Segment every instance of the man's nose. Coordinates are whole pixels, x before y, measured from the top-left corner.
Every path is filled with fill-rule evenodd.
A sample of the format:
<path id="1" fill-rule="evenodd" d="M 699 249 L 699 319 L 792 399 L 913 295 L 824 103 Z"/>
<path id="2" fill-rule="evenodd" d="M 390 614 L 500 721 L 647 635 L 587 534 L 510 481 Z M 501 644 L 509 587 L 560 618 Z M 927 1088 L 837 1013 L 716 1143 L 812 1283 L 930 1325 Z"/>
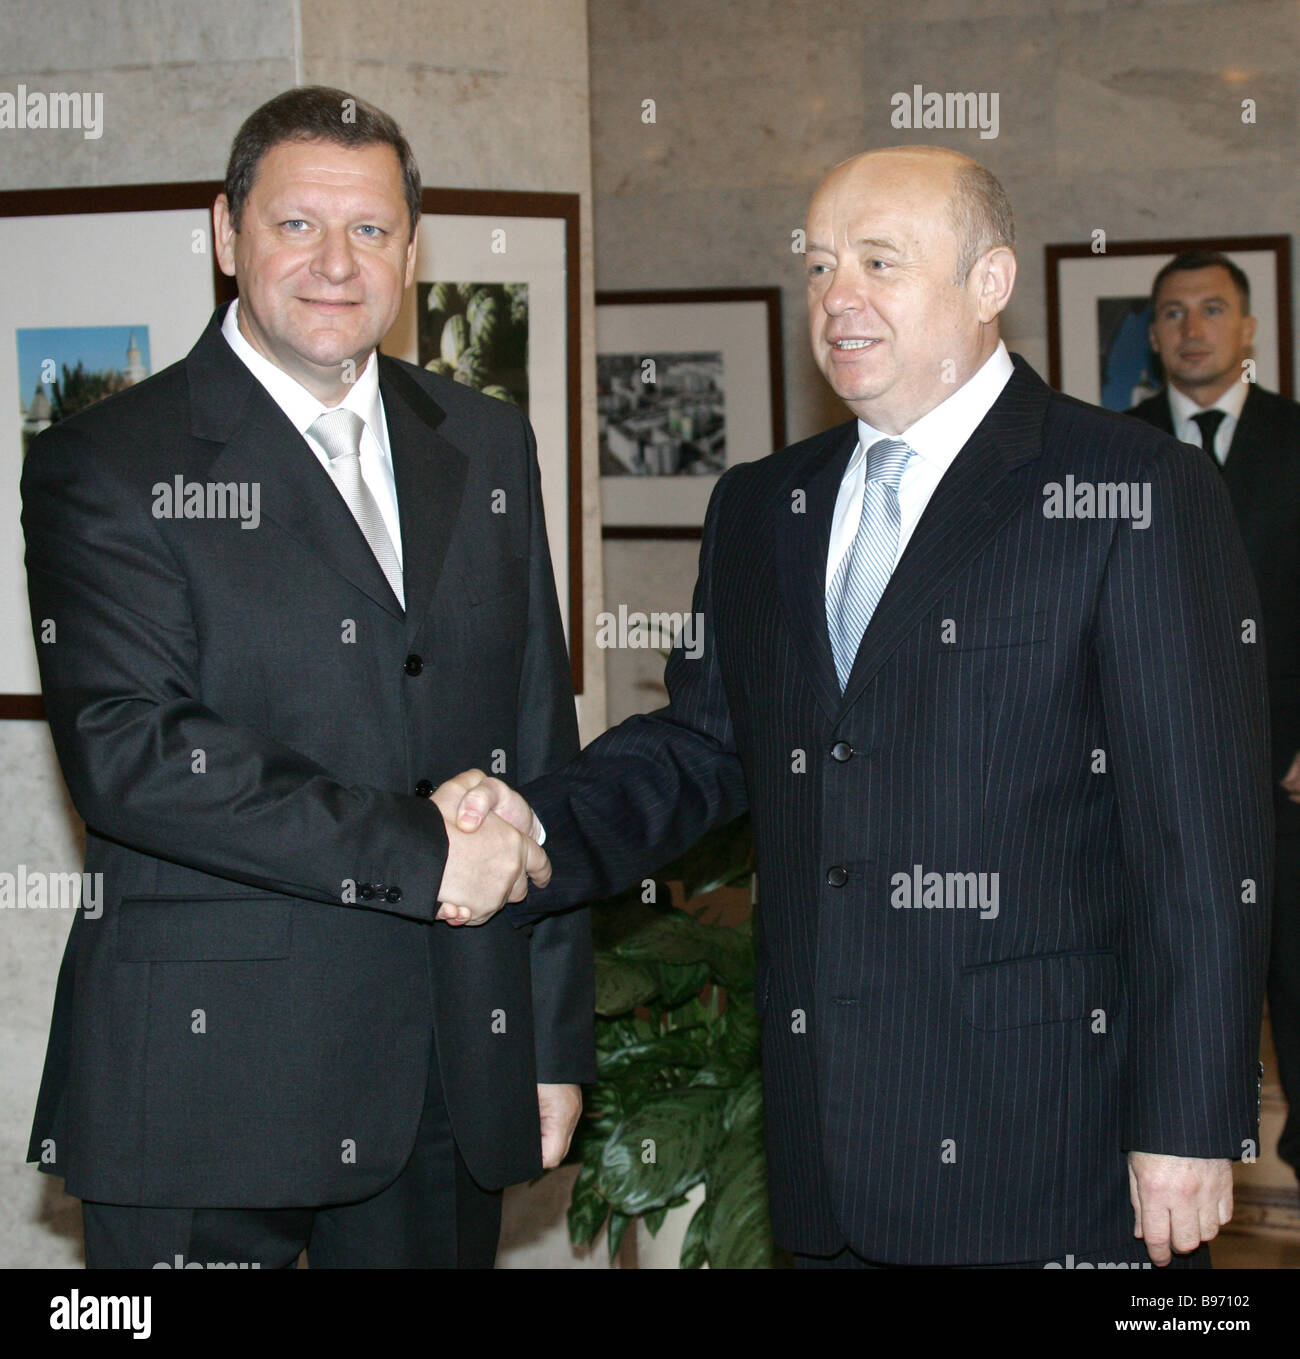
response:
<path id="1" fill-rule="evenodd" d="M 834 317 L 847 312 L 864 310 L 867 304 L 863 282 L 860 276 L 853 272 L 838 268 L 829 286 L 823 295 L 822 304 L 826 312 Z"/>
<path id="2" fill-rule="evenodd" d="M 313 262 L 313 269 L 331 282 L 341 282 L 352 276 L 356 269 L 355 258 L 347 231 L 328 230 L 324 235 Z"/>

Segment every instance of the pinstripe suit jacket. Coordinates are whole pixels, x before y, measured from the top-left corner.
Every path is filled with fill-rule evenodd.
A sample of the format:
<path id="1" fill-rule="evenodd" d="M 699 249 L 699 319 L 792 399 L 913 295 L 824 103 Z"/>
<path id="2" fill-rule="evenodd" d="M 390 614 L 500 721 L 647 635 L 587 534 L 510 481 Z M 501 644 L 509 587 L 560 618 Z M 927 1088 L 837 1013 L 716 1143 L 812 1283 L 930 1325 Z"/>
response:
<path id="1" fill-rule="evenodd" d="M 1103 1249 L 1132 1237 L 1125 1151 L 1234 1158 L 1257 1136 L 1259 1027 L 1268 923 L 1270 794 L 1264 657 L 1242 622 L 1258 616 L 1255 588 L 1220 477 L 1167 436 L 1049 390 L 1018 357 L 1014 376 L 937 488 L 867 628 L 845 694 L 836 685 L 824 616 L 824 575 L 834 498 L 857 435 L 852 422 L 724 475 L 708 511 L 695 605 L 706 621 L 702 657 L 671 656 L 668 707 L 610 730 L 564 771 L 525 788 L 547 829 L 555 882 L 510 910 L 516 921 L 627 885 L 749 805 L 755 829 L 760 881 L 758 978 L 772 1218 L 778 1242 L 803 1253 L 832 1253 L 847 1243 L 874 1261 L 920 1264 L 1011 1262 Z M 1134 481 L 1148 488 L 1150 521 L 1047 516 L 1045 487 Z M 909 885 L 928 874 L 981 874 L 998 912 L 912 898 Z"/>

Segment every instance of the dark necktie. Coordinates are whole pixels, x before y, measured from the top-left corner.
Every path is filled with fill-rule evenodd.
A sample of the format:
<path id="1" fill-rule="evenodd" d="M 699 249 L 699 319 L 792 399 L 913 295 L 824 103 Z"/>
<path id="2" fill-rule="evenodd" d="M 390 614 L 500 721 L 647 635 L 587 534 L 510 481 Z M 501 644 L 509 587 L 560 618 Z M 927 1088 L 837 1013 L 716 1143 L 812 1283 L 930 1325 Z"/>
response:
<path id="1" fill-rule="evenodd" d="M 1202 447 L 1217 467 L 1222 466 L 1215 449 L 1215 436 L 1226 415 L 1224 411 L 1216 409 L 1208 409 L 1190 417 L 1200 430 L 1201 434 Z"/>

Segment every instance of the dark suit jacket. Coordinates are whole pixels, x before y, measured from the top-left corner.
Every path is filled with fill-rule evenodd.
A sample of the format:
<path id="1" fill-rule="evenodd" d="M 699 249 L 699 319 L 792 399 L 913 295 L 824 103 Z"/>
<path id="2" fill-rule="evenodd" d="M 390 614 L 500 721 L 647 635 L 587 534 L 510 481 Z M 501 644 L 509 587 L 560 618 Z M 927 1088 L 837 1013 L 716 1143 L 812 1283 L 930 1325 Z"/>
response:
<path id="1" fill-rule="evenodd" d="M 833 1253 L 847 1243 L 872 1260 L 918 1264 L 1029 1261 L 1114 1246 L 1132 1237 L 1125 1150 L 1233 1158 L 1257 1135 L 1258 1044 L 1268 920 L 1269 798 L 1264 667 L 1259 647 L 1240 642 L 1240 622 L 1259 606 L 1221 479 L 1170 439 L 1051 391 L 1017 358 L 1014 376 L 938 486 L 868 626 L 845 694 L 835 682 L 823 601 L 830 518 L 857 431 L 851 422 L 723 475 L 707 513 L 695 607 L 705 620 L 701 659 L 674 652 L 667 669 L 670 705 L 605 733 L 570 768 L 525 789 L 546 826 L 555 882 L 507 912 L 515 921 L 631 882 L 749 805 L 758 849 L 758 972 L 770 1192 L 776 1240 L 798 1252 Z M 1044 487 L 1069 476 L 1101 483 L 1139 478 L 1150 485 L 1152 522 L 1045 517 Z M 923 872 L 997 874 L 998 913 L 900 904 L 898 877 Z"/>
<path id="2" fill-rule="evenodd" d="M 404 554 L 405 615 L 328 473 L 221 335 L 219 311 L 185 361 L 45 432 L 30 447 L 22 483 L 32 619 L 54 619 L 57 641 L 38 644 L 46 710 L 66 783 L 87 827 L 86 871 L 104 874 L 103 918 L 75 918 L 59 980 L 30 1152 L 81 1198 L 139 1205 L 284 1206 L 360 1200 L 394 1179 L 412 1148 L 434 1043 L 454 1134 L 473 1176 L 491 1188 L 541 1172 L 536 1083 L 594 1079 L 589 918 L 583 911 L 518 932 L 503 918 L 460 930 L 433 921 L 448 841 L 426 788 L 467 767 L 503 767 L 524 781 L 558 765 L 577 751 L 571 685 L 547 546 L 532 433 L 517 409 L 390 358 L 380 358 L 380 383 L 394 462 Z M 191 482 L 259 484 L 261 525 L 245 531 L 237 520 L 155 518 L 155 485 Z"/>
<path id="3" fill-rule="evenodd" d="M 1300 808 L 1277 786 L 1300 748 L 1300 404 L 1251 384 L 1222 469 L 1259 591 L 1268 668 L 1271 716 L 1275 807 L 1280 833 L 1300 834 Z M 1174 429 L 1166 391 L 1138 404 L 1129 413 L 1172 435 Z"/>

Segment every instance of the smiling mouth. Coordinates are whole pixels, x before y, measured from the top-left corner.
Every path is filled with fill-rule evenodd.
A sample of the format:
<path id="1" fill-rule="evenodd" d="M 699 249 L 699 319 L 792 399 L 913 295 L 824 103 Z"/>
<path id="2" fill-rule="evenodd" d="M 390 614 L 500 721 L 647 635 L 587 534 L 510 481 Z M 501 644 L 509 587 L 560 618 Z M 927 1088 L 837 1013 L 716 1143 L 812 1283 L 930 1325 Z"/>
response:
<path id="1" fill-rule="evenodd" d="M 868 339 L 850 338 L 830 341 L 832 348 L 840 352 L 858 352 L 875 346 L 881 342 L 876 339 Z"/>

